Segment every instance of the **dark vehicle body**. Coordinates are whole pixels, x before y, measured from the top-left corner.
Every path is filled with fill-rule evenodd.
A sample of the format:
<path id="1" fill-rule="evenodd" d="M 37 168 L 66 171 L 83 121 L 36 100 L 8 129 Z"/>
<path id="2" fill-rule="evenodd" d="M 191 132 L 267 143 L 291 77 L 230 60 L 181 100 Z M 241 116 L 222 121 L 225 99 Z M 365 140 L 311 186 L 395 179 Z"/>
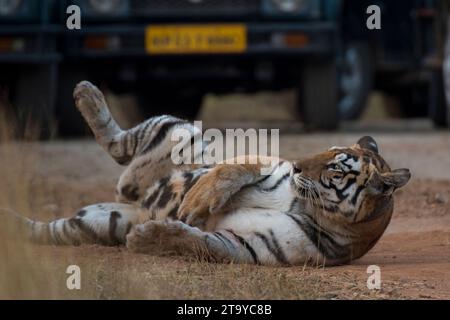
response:
<path id="1" fill-rule="evenodd" d="M 276 90 L 295 87 L 298 93 L 298 108 L 304 122 L 312 128 L 331 129 L 337 127 L 339 121 L 358 117 L 362 111 L 369 93 L 374 88 L 383 90 L 400 98 L 406 107 L 408 116 L 429 115 L 440 125 L 445 124 L 445 110 L 443 97 L 441 64 L 444 34 L 443 1 L 431 0 L 392 1 L 308 0 L 124 0 L 98 1 L 84 0 L 60 1 L 42 0 L 34 12 L 40 19 L 27 20 L 19 15 L 6 21 L 0 14 L 0 35 L 13 36 L 26 25 L 37 31 L 30 36 L 47 41 L 45 46 L 37 48 L 35 58 L 25 62 L 20 54 L 0 52 L 0 66 L 6 65 L 17 78 L 25 78 L 26 73 L 15 71 L 17 66 L 26 71 L 31 61 L 48 69 L 54 83 L 48 87 L 48 110 L 52 110 L 56 100 L 56 113 L 62 130 L 72 134 L 79 130 L 79 116 L 68 103 L 74 83 L 84 78 L 103 83 L 116 92 L 134 92 L 147 114 L 172 113 L 191 118 L 195 116 L 205 93 L 250 92 L 261 90 Z M 77 4 L 81 9 L 81 30 L 67 30 L 66 25 L 66 7 Z M 366 23 L 369 16 L 366 9 L 371 5 L 378 5 L 381 10 L 381 30 L 368 30 Z M 192 43 L 202 32 L 207 34 L 196 48 Z M 28 81 L 43 81 L 27 76 Z M 22 3 L 35 3 L 39 1 L 22 1 Z M 210 46 L 204 49 L 205 41 Z M 215 48 L 212 43 L 218 41 Z"/>
<path id="2" fill-rule="evenodd" d="M 336 24 L 340 1 L 309 1 L 306 6 L 291 13 L 284 13 L 275 9 L 272 1 L 250 0 L 235 1 L 219 0 L 191 1 L 187 0 L 163 1 L 129 1 L 114 14 L 96 14 L 88 1 L 68 1 L 80 6 L 84 14 L 82 30 L 75 32 L 66 31 L 66 56 L 70 61 L 69 66 L 78 70 L 90 70 L 91 79 L 106 80 L 109 87 L 117 92 L 126 90 L 135 92 L 142 106 L 148 108 L 153 113 L 171 113 L 184 117 L 193 118 L 198 111 L 203 97 L 207 92 L 224 93 L 235 91 L 250 92 L 260 90 L 276 90 L 299 85 L 303 76 L 309 78 L 308 89 L 302 90 L 303 100 L 310 105 L 315 104 L 314 112 L 304 114 L 307 122 L 330 128 L 335 128 L 337 116 L 335 108 L 336 94 L 336 55 L 338 43 L 338 29 Z M 169 54 L 149 52 L 146 47 L 146 32 L 154 26 L 209 27 L 213 28 L 218 25 L 224 27 L 238 25 L 246 31 L 245 50 L 233 52 L 187 52 L 182 50 Z M 321 95 L 317 89 L 318 81 L 329 94 Z M 77 67 L 77 61 L 83 65 Z"/>
<path id="3" fill-rule="evenodd" d="M 19 118 L 24 121 L 26 117 L 39 118 L 43 126 L 49 128 L 47 120 L 52 117 L 56 100 L 58 71 L 58 65 L 62 60 L 62 56 L 57 47 L 57 39 L 59 35 L 59 29 L 56 22 L 59 17 L 56 7 L 57 0 L 43 0 L 41 1 L 11 1 L 0 4 L 0 87 L 4 96 L 8 96 L 14 103 Z"/>
<path id="4" fill-rule="evenodd" d="M 344 9 L 342 34 L 344 43 L 359 42 L 367 43 L 370 49 L 370 53 L 361 58 L 365 65 L 372 65 L 374 88 L 392 95 L 400 100 L 405 115 L 409 117 L 428 116 L 439 126 L 449 125 L 444 94 L 442 67 L 444 55 L 443 49 L 446 41 L 446 22 L 449 11 L 448 3 L 444 0 L 385 1 L 348 1 Z M 376 4 L 380 7 L 382 14 L 382 29 L 374 32 L 364 28 L 365 17 L 360 14 L 371 4 Z"/>

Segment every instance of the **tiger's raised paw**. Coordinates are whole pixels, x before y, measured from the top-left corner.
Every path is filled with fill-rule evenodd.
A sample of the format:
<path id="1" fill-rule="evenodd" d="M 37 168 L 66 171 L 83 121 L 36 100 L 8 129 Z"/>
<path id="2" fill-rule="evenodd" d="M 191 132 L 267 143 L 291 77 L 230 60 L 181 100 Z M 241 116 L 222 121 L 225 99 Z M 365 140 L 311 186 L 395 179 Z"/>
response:
<path id="1" fill-rule="evenodd" d="M 103 94 L 96 86 L 91 83 L 87 81 L 81 81 L 75 88 L 73 94 L 76 106 L 82 114 L 86 117 L 94 117 L 101 113 L 106 108 L 107 110 L 107 105 Z"/>

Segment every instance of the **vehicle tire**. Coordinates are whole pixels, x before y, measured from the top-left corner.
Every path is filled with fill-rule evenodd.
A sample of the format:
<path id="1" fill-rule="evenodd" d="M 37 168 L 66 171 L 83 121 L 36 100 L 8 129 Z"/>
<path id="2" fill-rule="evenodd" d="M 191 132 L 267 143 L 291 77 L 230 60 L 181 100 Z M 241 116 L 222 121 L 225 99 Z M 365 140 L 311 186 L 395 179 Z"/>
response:
<path id="1" fill-rule="evenodd" d="M 447 31 L 445 37 L 445 48 L 442 71 L 444 99 L 444 102 L 441 107 L 442 108 L 441 113 L 441 119 L 445 119 L 445 123 L 436 119 L 434 119 L 435 124 L 437 120 L 437 125 L 445 125 L 450 128 L 450 14 L 447 19 Z"/>
<path id="2" fill-rule="evenodd" d="M 170 90 L 166 89 L 148 91 L 140 90 L 137 95 L 138 102 L 141 109 L 141 113 L 147 118 L 153 116 L 165 114 L 172 115 L 183 119 L 194 120 L 198 113 L 202 105 L 203 98 L 203 94 L 197 91 L 188 89 L 176 89 Z"/>
<path id="3" fill-rule="evenodd" d="M 361 115 L 365 108 L 368 97 L 373 87 L 374 79 L 374 72 L 372 55 L 369 44 L 365 42 L 354 42 L 346 45 L 339 59 L 338 72 L 339 89 L 338 98 L 338 109 L 340 120 L 352 120 L 356 119 Z"/>
<path id="4" fill-rule="evenodd" d="M 432 72 L 430 84 L 429 97 L 429 115 L 436 127 L 444 127 L 448 126 L 447 102 L 445 96 L 444 83 L 443 74 L 442 70 L 436 70 Z"/>
<path id="5" fill-rule="evenodd" d="M 326 60 L 317 61 L 316 63 L 307 64 L 303 66 L 301 74 L 302 74 L 300 86 L 298 89 L 298 97 L 297 102 L 300 115 L 307 129 L 313 129 L 332 130 L 337 128 L 339 123 L 339 117 L 337 103 L 337 78 L 336 61 L 334 57 Z"/>

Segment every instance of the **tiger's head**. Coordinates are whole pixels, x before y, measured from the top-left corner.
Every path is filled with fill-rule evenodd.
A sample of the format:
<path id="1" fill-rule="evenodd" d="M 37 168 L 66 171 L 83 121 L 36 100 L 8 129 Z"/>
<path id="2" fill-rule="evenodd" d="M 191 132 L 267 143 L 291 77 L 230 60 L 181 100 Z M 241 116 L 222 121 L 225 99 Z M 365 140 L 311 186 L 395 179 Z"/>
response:
<path id="1" fill-rule="evenodd" d="M 392 170 L 379 153 L 378 145 L 372 137 L 367 136 L 362 138 L 354 145 L 350 147 L 333 147 L 326 151 L 309 158 L 294 162 L 292 176 L 292 182 L 299 197 L 306 201 L 312 207 L 314 212 L 319 213 L 323 221 L 333 221 L 328 225 L 336 225 L 352 232 L 355 237 L 366 242 L 361 248 L 362 252 L 355 255 L 360 256 L 369 250 L 381 236 L 390 221 L 393 209 L 393 194 L 396 189 L 404 186 L 409 180 L 411 176 L 409 169 L 400 169 Z"/>

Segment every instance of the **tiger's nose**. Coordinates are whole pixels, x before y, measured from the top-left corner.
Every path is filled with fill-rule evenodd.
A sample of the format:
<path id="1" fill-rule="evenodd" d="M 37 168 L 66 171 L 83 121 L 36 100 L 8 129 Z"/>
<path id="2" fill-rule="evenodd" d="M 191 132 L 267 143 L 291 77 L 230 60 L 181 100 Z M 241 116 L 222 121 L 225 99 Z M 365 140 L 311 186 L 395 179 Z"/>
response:
<path id="1" fill-rule="evenodd" d="M 294 163 L 293 168 L 293 174 L 301 174 L 302 172 L 302 170 L 299 164 L 298 163 Z"/>

